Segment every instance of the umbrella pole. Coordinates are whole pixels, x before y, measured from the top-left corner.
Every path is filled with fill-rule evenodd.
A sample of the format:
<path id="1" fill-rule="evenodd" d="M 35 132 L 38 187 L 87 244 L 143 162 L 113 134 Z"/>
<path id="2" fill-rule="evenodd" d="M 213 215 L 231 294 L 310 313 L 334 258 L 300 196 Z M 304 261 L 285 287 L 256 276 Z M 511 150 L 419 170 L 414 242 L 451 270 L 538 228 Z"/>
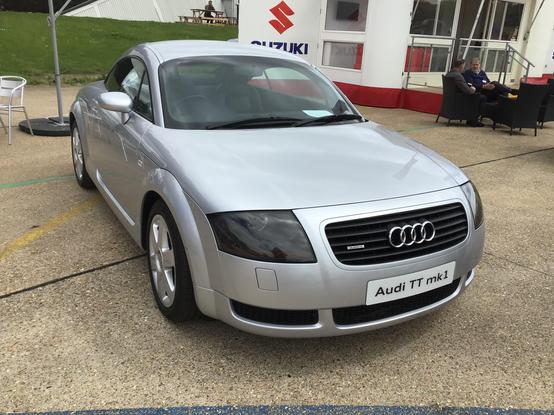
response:
<path id="1" fill-rule="evenodd" d="M 50 27 L 52 43 L 54 58 L 55 80 L 57 97 L 58 111 L 59 117 L 58 123 L 64 125 L 63 108 L 62 102 L 61 83 L 61 79 L 57 45 L 56 26 L 56 22 L 57 18 L 54 12 L 53 0 L 48 0 L 49 8 L 49 15 L 48 22 Z"/>

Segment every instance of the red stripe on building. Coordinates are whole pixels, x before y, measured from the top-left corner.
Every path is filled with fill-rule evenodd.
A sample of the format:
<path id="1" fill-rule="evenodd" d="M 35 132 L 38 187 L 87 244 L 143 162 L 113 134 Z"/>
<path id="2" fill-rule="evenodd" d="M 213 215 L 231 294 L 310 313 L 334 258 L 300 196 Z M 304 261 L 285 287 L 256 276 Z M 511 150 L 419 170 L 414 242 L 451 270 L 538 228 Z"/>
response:
<path id="1" fill-rule="evenodd" d="M 438 114 L 442 100 L 442 94 L 423 91 L 412 90 L 393 88 L 382 88 L 357 85 L 339 82 L 334 82 L 348 98 L 354 103 L 358 105 L 387 108 L 402 108 L 427 113 Z"/>
<path id="2" fill-rule="evenodd" d="M 545 84 L 547 83 L 549 79 L 554 79 L 554 74 L 543 74 L 542 77 L 528 77 L 527 82 L 533 84 Z"/>

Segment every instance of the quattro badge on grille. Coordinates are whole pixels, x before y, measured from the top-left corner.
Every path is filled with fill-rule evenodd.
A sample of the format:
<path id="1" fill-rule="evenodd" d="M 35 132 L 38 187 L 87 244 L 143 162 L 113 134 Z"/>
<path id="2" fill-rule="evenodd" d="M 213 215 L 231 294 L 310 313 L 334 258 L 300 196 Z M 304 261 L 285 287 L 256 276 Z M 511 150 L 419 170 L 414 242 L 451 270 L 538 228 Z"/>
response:
<path id="1" fill-rule="evenodd" d="M 356 250 L 365 248 L 365 245 L 363 244 L 359 244 L 357 245 L 353 245 L 347 246 L 347 250 Z"/>

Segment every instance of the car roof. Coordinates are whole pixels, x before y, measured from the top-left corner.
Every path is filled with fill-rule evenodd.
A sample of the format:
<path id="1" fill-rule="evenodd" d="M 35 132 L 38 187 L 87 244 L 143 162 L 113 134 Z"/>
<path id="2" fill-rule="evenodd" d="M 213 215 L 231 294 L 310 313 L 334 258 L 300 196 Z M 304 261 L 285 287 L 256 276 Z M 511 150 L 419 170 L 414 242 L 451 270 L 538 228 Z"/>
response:
<path id="1" fill-rule="evenodd" d="M 152 50 L 158 57 L 161 63 L 178 58 L 183 58 L 205 56 L 214 56 L 229 55 L 269 57 L 291 60 L 306 63 L 303 59 L 286 52 L 259 45 L 242 44 L 237 42 L 221 41 L 193 40 L 173 40 L 169 41 L 152 42 L 139 45 L 137 48 L 143 47 Z"/>

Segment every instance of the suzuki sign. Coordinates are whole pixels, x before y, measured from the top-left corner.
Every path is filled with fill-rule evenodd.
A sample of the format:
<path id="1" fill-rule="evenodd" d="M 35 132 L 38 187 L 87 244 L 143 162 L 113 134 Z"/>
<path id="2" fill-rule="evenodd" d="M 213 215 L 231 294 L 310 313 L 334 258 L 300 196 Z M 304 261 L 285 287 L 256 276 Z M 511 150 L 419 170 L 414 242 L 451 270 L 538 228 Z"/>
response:
<path id="1" fill-rule="evenodd" d="M 239 42 L 253 44 L 282 50 L 300 56 L 312 64 L 316 63 L 320 26 L 320 14 L 321 0 L 241 0 L 239 28 Z"/>
<path id="2" fill-rule="evenodd" d="M 294 11 L 284 2 L 286 1 L 282 1 L 277 5 L 269 10 L 273 15 L 277 18 L 268 22 L 281 34 L 294 25 L 288 17 L 294 15 Z"/>

